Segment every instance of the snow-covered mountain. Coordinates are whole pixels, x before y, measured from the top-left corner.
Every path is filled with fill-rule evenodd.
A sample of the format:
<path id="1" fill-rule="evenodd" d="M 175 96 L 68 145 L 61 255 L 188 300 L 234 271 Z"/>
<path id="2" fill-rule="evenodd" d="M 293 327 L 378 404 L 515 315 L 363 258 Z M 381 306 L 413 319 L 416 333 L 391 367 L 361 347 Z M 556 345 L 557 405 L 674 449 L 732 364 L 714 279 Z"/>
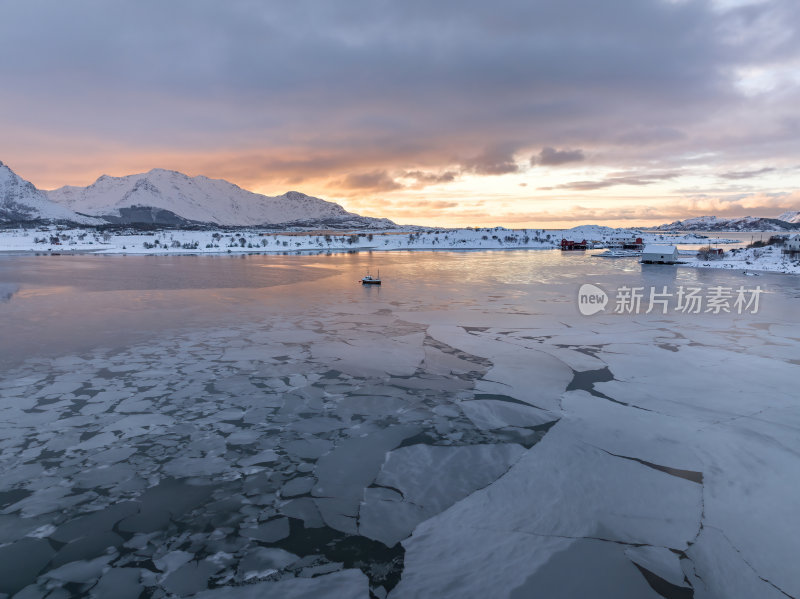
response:
<path id="1" fill-rule="evenodd" d="M 780 218 L 768 218 L 747 216 L 734 218 L 722 218 L 715 216 L 704 216 L 684 220 L 658 226 L 655 230 L 666 231 L 771 231 L 779 232 L 800 229 L 800 223 L 786 221 Z"/>
<path id="2" fill-rule="evenodd" d="M 88 187 L 67 186 L 48 192 L 50 199 L 77 212 L 103 218 L 110 222 L 151 222 L 163 224 L 209 223 L 218 225 L 251 226 L 297 223 L 308 224 L 325 224 L 350 223 L 354 226 L 393 226 L 387 219 L 371 219 L 348 212 L 338 204 L 293 191 L 274 197 L 266 196 L 245 190 L 227 181 L 198 176 L 192 177 L 170 170 L 154 169 L 146 173 L 119 177 L 103 175 Z"/>
<path id="3" fill-rule="evenodd" d="M 800 211 L 790 211 L 784 213 L 777 217 L 780 220 L 791 223 L 800 223 Z"/>
<path id="4" fill-rule="evenodd" d="M 0 222 L 19 222 L 40 220 L 53 221 L 68 221 L 73 223 L 95 225 L 104 223 L 100 220 L 79 215 L 65 206 L 56 203 L 47 198 L 46 193 L 38 189 L 31 183 L 18 176 L 7 166 L 0 161 Z"/>

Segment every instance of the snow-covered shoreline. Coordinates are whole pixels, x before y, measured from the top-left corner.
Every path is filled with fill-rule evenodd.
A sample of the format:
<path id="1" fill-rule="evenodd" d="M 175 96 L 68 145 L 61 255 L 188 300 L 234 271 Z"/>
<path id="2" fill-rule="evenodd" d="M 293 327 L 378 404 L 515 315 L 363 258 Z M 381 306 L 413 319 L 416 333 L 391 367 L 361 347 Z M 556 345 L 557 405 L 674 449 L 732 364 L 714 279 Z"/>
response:
<path id="1" fill-rule="evenodd" d="M 687 258 L 681 257 L 685 262 L 683 266 L 698 268 L 710 268 L 767 272 L 790 274 L 800 274 L 800 259 L 792 259 L 782 252 L 781 248 L 777 246 L 768 246 L 760 248 L 743 248 L 726 252 L 722 260 L 701 260 L 695 257 Z"/>
<path id="2" fill-rule="evenodd" d="M 0 230 L 0 254 L 75 254 L 190 255 L 318 253 L 356 251 L 398 251 L 556 249 L 563 238 L 579 241 L 586 239 L 592 247 L 599 249 L 626 239 L 641 237 L 645 243 L 700 244 L 708 238 L 691 233 L 681 235 L 644 232 L 633 229 L 615 229 L 593 225 L 583 225 L 567 230 L 523 229 L 512 230 L 503 228 L 360 231 L 279 231 L 261 229 L 225 230 L 199 230 L 165 229 L 142 232 L 121 231 L 112 232 L 89 228 L 41 227 L 37 229 L 15 228 Z M 761 249 L 738 249 L 726 252 L 724 259 L 715 261 L 701 261 L 692 256 L 682 256 L 684 266 L 696 268 L 720 268 L 800 274 L 800 261 L 790 260 L 777 248 L 769 246 Z M 740 243 L 733 239 L 714 239 L 714 245 Z"/>
<path id="3" fill-rule="evenodd" d="M 49 233 L 21 232 L 0 234 L 0 251 L 72 252 L 114 254 L 143 254 L 148 255 L 189 254 L 268 253 L 336 251 L 386 251 L 410 249 L 484 249 L 553 248 L 557 244 L 555 238 L 539 237 L 531 231 L 526 234 L 519 231 L 471 231 L 402 232 L 392 231 L 368 232 L 281 232 L 254 230 L 234 232 L 219 230 L 164 230 L 146 233 L 124 234 L 105 234 L 76 229 Z M 57 234 L 59 238 L 58 245 L 50 242 Z"/>
<path id="4" fill-rule="evenodd" d="M 41 227 L 37 229 L 15 228 L 0 230 L 0 252 L 28 252 L 130 254 L 180 254 L 271 253 L 367 250 L 376 251 L 411 250 L 552 249 L 558 246 L 562 238 L 579 241 L 586 238 L 596 249 L 624 239 L 640 237 L 646 242 L 665 241 L 688 244 L 702 243 L 706 238 L 692 234 L 679 236 L 640 232 L 632 229 L 615 229 L 593 225 L 585 225 L 566 230 L 524 229 L 513 230 L 504 228 L 359 231 L 278 231 L 260 229 L 226 230 L 196 230 L 166 229 L 143 232 L 111 232 L 88 228 Z M 715 240 L 715 243 L 736 243 L 736 240 Z"/>

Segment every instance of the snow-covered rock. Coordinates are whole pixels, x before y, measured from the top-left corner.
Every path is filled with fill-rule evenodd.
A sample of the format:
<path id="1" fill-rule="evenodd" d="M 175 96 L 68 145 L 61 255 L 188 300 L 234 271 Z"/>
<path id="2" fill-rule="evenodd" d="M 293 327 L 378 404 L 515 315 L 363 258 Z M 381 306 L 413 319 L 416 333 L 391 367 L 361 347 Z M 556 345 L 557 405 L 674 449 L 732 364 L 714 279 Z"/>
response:
<path id="1" fill-rule="evenodd" d="M 58 221 L 68 221 L 85 225 L 102 224 L 100 220 L 79 215 L 70 209 L 48 199 L 46 193 L 38 189 L 31 183 L 18 176 L 6 165 L 0 162 L 0 222 L 16 222 L 37 220 Z"/>
<path id="2" fill-rule="evenodd" d="M 47 192 L 50 199 L 75 211 L 104 218 L 112 222 L 152 222 L 168 224 L 179 224 L 189 222 L 211 223 L 220 225 L 247 226 L 296 222 L 361 219 L 358 215 L 348 212 L 338 204 L 293 191 L 274 197 L 266 196 L 245 190 L 230 182 L 201 176 L 191 177 L 178 172 L 161 169 L 154 169 L 146 173 L 117 177 L 103 175 L 87 187 L 66 186 Z M 384 219 L 379 219 L 384 227 L 393 223 Z"/>

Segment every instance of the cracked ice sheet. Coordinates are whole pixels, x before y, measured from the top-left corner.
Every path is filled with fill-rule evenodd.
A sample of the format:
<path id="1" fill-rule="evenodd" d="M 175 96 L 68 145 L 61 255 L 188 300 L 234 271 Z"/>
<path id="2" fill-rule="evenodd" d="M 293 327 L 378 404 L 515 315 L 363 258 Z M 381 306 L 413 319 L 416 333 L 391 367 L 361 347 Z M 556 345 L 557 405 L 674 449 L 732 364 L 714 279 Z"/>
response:
<path id="1" fill-rule="evenodd" d="M 319 342 L 312 347 L 312 354 L 315 359 L 329 362 L 332 367 L 356 376 L 381 375 L 385 373 L 400 376 L 409 376 L 413 375 L 425 357 L 423 346 L 425 334 L 421 332 L 399 337 L 387 337 L 382 335 L 368 334 L 344 341 L 335 341 Z"/>
<path id="2" fill-rule="evenodd" d="M 752 566 L 743 560 L 741 555 L 721 531 L 711 528 L 704 528 L 687 554 L 691 560 L 691 564 L 685 564 L 685 573 L 695 590 L 694 599 L 710 599 L 739 597 L 749 599 L 753 598 L 764 599 L 786 599 L 787 595 L 797 597 L 798 588 L 784 587 L 784 593 L 762 578 Z"/>
<path id="3" fill-rule="evenodd" d="M 702 472 L 703 463 L 694 447 L 701 425 L 678 417 L 634 409 L 591 395 L 585 391 L 571 391 L 564 394 L 562 404 L 565 419 L 569 419 L 575 429 L 581 431 L 580 436 L 582 442 L 614 454 L 639 459 L 672 468 Z"/>
<path id="4" fill-rule="evenodd" d="M 486 430 L 501 429 L 507 427 L 535 427 L 558 419 L 555 414 L 524 405 L 512 403 L 508 401 L 488 400 L 471 400 L 460 402 L 459 405 L 464 413 L 478 428 Z"/>
<path id="5" fill-rule="evenodd" d="M 534 328 L 538 330 L 550 329 L 554 326 L 553 317 L 548 314 L 516 314 L 505 312 L 486 312 L 474 310 L 454 309 L 449 307 L 445 310 L 437 311 L 418 310 L 410 312 L 398 311 L 394 313 L 397 318 L 405 321 L 425 324 L 434 326 L 457 327 L 467 326 L 472 327 L 482 327 L 509 330 L 521 330 Z M 565 329 L 557 329 L 563 332 Z"/>
<path id="6" fill-rule="evenodd" d="M 522 584 L 511 592 L 510 599 L 528 599 L 532 597 L 545 597 L 549 599 L 598 598 L 631 599 L 660 599 L 662 596 L 654 591 L 627 557 L 622 546 L 591 539 L 576 539 L 565 549 L 553 553 L 548 561 L 527 578 Z"/>
<path id="7" fill-rule="evenodd" d="M 488 334 L 477 335 L 467 332 L 463 327 L 433 325 L 428 328 L 428 334 L 435 339 L 469 354 L 489 359 L 493 364 L 489 371 L 476 384 L 476 390 L 485 393 L 504 394 L 544 409 L 558 409 L 558 397 L 567 387 L 573 376 L 572 369 L 560 360 L 547 353 L 531 349 L 522 352 L 517 345 L 494 339 Z"/>
<path id="8" fill-rule="evenodd" d="M 797 384 L 797 365 L 774 359 L 769 359 L 716 348 L 712 351 L 701 347 L 681 347 L 676 353 L 649 344 L 637 345 L 635 353 L 630 347 L 613 344 L 605 347 L 597 356 L 607 363 L 616 380 L 596 384 L 595 389 L 618 400 L 644 408 L 695 420 L 716 421 L 722 418 L 754 414 L 765 404 L 763 398 L 769 398 L 767 406 L 790 406 L 794 402 L 786 391 Z M 713 375 L 713 383 L 708 379 Z"/>
<path id="9" fill-rule="evenodd" d="M 420 596 L 461 597 L 468 588 L 470 596 L 507 597 L 545 564 L 555 552 L 564 550 L 577 538 L 597 538 L 616 542 L 686 549 L 698 532 L 702 508 L 701 486 L 695 483 L 657 471 L 635 462 L 615 457 L 580 441 L 581 430 L 562 420 L 552 428 L 540 443 L 530 450 L 498 481 L 460 501 L 444 512 L 420 524 L 403 544 L 406 549 L 404 577 L 391 596 L 400 598 Z M 572 573 L 565 570 L 561 575 L 567 577 Z"/>
<path id="10" fill-rule="evenodd" d="M 717 534 L 704 533 L 688 553 L 699 556 L 695 566 L 699 580 L 697 596 L 766 596 L 774 592 L 774 588 L 747 593 L 742 589 L 762 589 L 763 577 L 792 596 L 800 595 L 800 574 L 794 569 L 785 567 L 787 556 L 800 554 L 800 541 L 785 528 L 798 519 L 794 507 L 800 503 L 800 490 L 795 482 L 800 478 L 800 451 L 796 445 L 800 432 L 800 409 L 785 390 L 794 388 L 797 366 L 774 359 L 767 359 L 727 349 L 683 346 L 663 360 L 664 350 L 650 345 L 641 345 L 636 353 L 620 344 L 609 344 L 597 356 L 607 362 L 618 381 L 596 384 L 594 388 L 617 399 L 659 411 L 632 410 L 580 392 L 565 395 L 562 403 L 571 418 L 584 421 L 584 440 L 614 452 L 669 466 L 702 472 L 704 477 L 705 530 L 715 530 Z M 726 555 L 729 563 L 723 564 L 713 554 Z M 734 569 L 735 577 L 719 574 Z"/>
<path id="11" fill-rule="evenodd" d="M 705 534 L 690 553 L 704 558 L 695 565 L 699 578 L 717 581 L 704 588 L 713 596 L 720 588 L 728 590 L 722 596 L 743 596 L 741 589 L 762 587 L 764 578 L 792 596 L 800 595 L 800 572 L 785 566 L 787 556 L 800 554 L 800 540 L 786 531 L 797 519 L 795 506 L 800 504 L 800 451 L 796 443 L 800 435 L 800 409 L 785 390 L 794 387 L 797 365 L 718 349 L 710 353 L 706 348 L 682 347 L 672 355 L 669 368 L 647 368 L 647 360 L 656 361 L 657 348 L 645 347 L 640 355 L 619 355 L 619 346 L 605 346 L 599 356 L 610 363 L 616 377 L 631 377 L 627 382 L 600 383 L 594 387 L 616 398 L 665 412 L 669 415 L 633 410 L 576 394 L 568 394 L 563 400 L 564 408 L 585 421 L 586 438 L 611 451 L 666 465 L 704 473 L 705 526 L 720 534 Z M 719 573 L 720 561 L 710 556 L 715 552 L 728 555 L 731 561 L 739 564 L 732 579 L 740 582 L 729 585 Z M 616 414 L 616 419 L 598 417 L 598 410 Z M 713 388 L 706 373 L 713 372 Z M 663 389 L 671 390 L 665 399 Z"/>
<path id="12" fill-rule="evenodd" d="M 631 561 L 648 570 L 671 584 L 681 587 L 686 587 L 685 576 L 681 566 L 679 555 L 668 549 L 662 547 L 643 546 L 639 547 L 629 547 L 625 548 L 624 553 Z"/>
<path id="13" fill-rule="evenodd" d="M 731 552 L 723 546 L 729 544 L 738 558 L 746 564 L 736 579 L 747 575 L 765 578 L 791 596 L 800 596 L 800 569 L 787 567 L 787 559 L 793 561 L 800 552 L 800 540 L 797 535 L 798 518 L 797 507 L 800 503 L 800 447 L 797 442 L 800 437 L 800 406 L 791 409 L 769 410 L 753 418 L 741 419 L 712 426 L 702 432 L 705 440 L 697 450 L 706 465 L 705 486 L 705 512 L 704 527 L 720 533 L 707 535 L 699 546 L 693 546 L 691 550 L 705 556 L 706 562 L 718 559 L 707 554 L 717 550 Z M 698 574 L 703 578 L 716 574 L 698 566 Z M 778 421 L 761 420 L 761 415 Z"/>
<path id="14" fill-rule="evenodd" d="M 576 371 L 598 370 L 607 367 L 607 364 L 597 357 L 586 353 L 569 349 L 554 347 L 548 344 L 538 344 L 532 347 L 534 347 L 549 354 L 563 362 Z M 523 347 L 529 347 L 531 342 L 527 342 Z"/>
<path id="15" fill-rule="evenodd" d="M 364 489 L 372 482 L 377 475 L 387 452 L 400 444 L 403 440 L 420 432 L 420 427 L 408 425 L 398 425 L 366 435 L 352 437 L 341 442 L 332 451 L 319 458 L 315 471 L 318 481 L 312 492 L 316 504 L 326 523 L 332 528 L 345 532 L 357 533 L 357 516 Z"/>
<path id="16" fill-rule="evenodd" d="M 481 445 L 453 447 L 418 444 L 390 451 L 374 484 L 381 488 L 367 488 L 359 516 L 359 533 L 380 541 L 389 547 L 408 536 L 418 523 L 440 512 L 470 493 L 491 483 L 502 475 L 524 452 L 524 448 L 515 444 Z M 401 492 L 402 496 L 395 497 L 397 493 L 385 494 L 386 489 Z"/>

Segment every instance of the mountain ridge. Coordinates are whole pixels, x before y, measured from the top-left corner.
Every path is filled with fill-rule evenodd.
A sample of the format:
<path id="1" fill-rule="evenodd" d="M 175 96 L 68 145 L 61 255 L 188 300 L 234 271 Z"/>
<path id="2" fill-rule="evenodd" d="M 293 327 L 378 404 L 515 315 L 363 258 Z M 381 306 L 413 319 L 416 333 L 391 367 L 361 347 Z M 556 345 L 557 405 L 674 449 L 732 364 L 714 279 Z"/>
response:
<path id="1" fill-rule="evenodd" d="M 40 190 L 14 173 L 8 166 L 0 162 L 0 222 L 63 221 L 87 225 L 117 224 L 249 226 L 312 226 L 342 228 L 391 228 L 396 226 L 390 219 L 365 217 L 348 211 L 338 204 L 296 191 L 289 191 L 279 196 L 268 196 L 249 191 L 223 179 L 212 179 L 202 175 L 191 177 L 177 171 L 155 168 L 147 172 L 118 177 L 103 174 L 87 187 L 66 185 L 50 191 Z"/>
<path id="2" fill-rule="evenodd" d="M 781 217 L 789 214 L 800 215 L 800 213 L 785 213 L 777 218 L 747 216 L 729 218 L 713 216 L 704 216 L 691 218 L 657 226 L 653 230 L 662 231 L 713 231 L 746 232 L 757 231 L 782 232 L 800 230 L 800 219 L 794 222 L 782 220 Z"/>
<path id="3" fill-rule="evenodd" d="M 116 222 L 125 222 L 124 209 L 145 208 L 167 211 L 186 221 L 227 226 L 251 226 L 272 225 L 301 220 L 312 220 L 316 221 L 367 218 L 347 211 L 338 204 L 295 191 L 291 191 L 279 196 L 268 196 L 249 191 L 222 179 L 212 179 L 202 175 L 191 177 L 180 172 L 156 168 L 147 172 L 118 177 L 103 175 L 87 187 L 66 186 L 47 192 L 50 199 L 77 212 Z"/>
<path id="4" fill-rule="evenodd" d="M 155 168 L 147 172 L 117 177 L 104 174 L 85 187 L 67 185 L 50 191 L 41 190 L 15 173 L 0 160 L 0 222 L 60 221 L 95 226 L 110 224 L 136 224 L 182 226 L 232 226 L 308 228 L 393 228 L 398 226 L 389 219 L 366 217 L 348 211 L 338 204 L 296 191 L 288 191 L 278 196 L 269 196 L 252 192 L 223 179 L 212 179 L 203 175 L 191 177 L 177 171 Z M 800 211 L 788 211 L 775 218 L 746 216 L 731 218 L 704 216 L 680 220 L 654 227 L 656 231 L 760 231 L 783 232 L 800 230 Z"/>
<path id="5" fill-rule="evenodd" d="M 36 188 L 32 183 L 20 177 L 9 167 L 0 160 L 0 222 L 7 223 L 26 221 L 60 221 L 88 225 L 104 225 L 104 221 L 78 214 L 66 207 L 51 201 L 45 192 Z"/>

